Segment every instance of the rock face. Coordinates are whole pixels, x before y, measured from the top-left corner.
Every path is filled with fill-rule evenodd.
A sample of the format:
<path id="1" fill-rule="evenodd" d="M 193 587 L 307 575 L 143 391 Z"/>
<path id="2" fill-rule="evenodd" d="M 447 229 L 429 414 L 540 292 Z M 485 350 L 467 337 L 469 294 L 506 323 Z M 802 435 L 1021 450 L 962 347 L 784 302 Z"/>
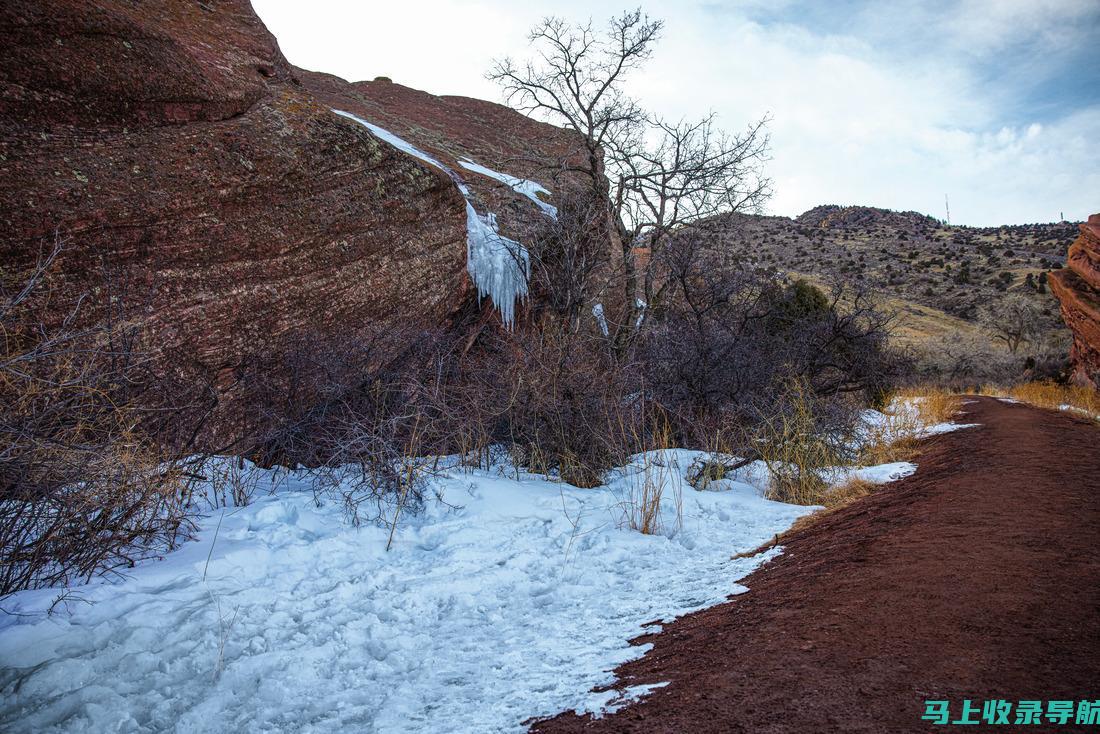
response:
<path id="1" fill-rule="evenodd" d="M 0 11 L 0 262 L 14 270 L 28 265 L 58 237 L 65 243 L 54 287 L 59 310 L 83 293 L 102 288 L 104 271 L 126 285 L 129 302 L 139 305 L 154 344 L 224 387 L 260 355 L 275 353 L 288 339 L 351 336 L 364 327 L 394 319 L 448 327 L 478 311 L 467 268 L 467 202 L 455 179 L 331 110 L 343 108 L 391 131 L 460 172 L 481 213 L 496 212 L 502 234 L 518 238 L 546 215 L 534 201 L 492 178 L 458 166 L 459 157 L 551 187 L 554 182 L 540 178 L 538 161 L 552 161 L 568 143 L 564 132 L 485 101 L 431 96 L 384 81 L 355 84 L 291 67 L 246 0 L 5 0 Z M 216 444 L 232 438 L 241 406 L 225 404 L 211 426 Z"/>
<path id="2" fill-rule="evenodd" d="M 1075 381 L 1100 388 L 1100 214 L 1093 214 L 1080 227 L 1081 233 L 1069 248 L 1066 268 L 1053 272 L 1050 277 L 1051 289 L 1060 301 L 1062 315 L 1074 337 L 1071 355 Z"/>

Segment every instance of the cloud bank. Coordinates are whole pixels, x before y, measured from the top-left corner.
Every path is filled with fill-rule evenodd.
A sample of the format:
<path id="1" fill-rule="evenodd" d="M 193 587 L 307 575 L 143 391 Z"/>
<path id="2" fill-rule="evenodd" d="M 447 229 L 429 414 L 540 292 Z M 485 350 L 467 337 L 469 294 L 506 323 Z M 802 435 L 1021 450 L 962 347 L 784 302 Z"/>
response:
<path id="1" fill-rule="evenodd" d="M 764 115 L 771 116 L 773 213 L 791 216 L 822 203 L 860 204 L 921 211 L 943 218 L 945 193 L 950 197 L 953 223 L 984 225 L 1079 219 L 1100 210 L 1100 166 L 1094 165 L 1100 133 L 1100 4 L 1092 0 L 966 0 L 962 2 L 805 2 L 747 0 L 740 2 L 646 3 L 645 11 L 666 20 L 665 34 L 650 64 L 631 81 L 631 91 L 651 108 L 669 117 L 694 117 L 714 110 L 726 128 L 738 128 Z M 626 7 L 603 0 L 511 3 L 504 0 L 367 3 L 333 0 L 254 0 L 254 5 L 293 64 L 358 80 L 384 75 L 406 85 L 433 92 L 499 100 L 498 90 L 483 77 L 493 57 L 526 55 L 525 31 L 545 14 L 600 21 Z"/>

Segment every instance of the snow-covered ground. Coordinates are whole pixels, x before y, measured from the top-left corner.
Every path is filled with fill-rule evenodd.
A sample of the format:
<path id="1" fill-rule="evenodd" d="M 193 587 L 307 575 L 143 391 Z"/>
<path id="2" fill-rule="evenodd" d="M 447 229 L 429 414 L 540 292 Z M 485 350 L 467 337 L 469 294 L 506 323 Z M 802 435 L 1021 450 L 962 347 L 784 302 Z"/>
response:
<path id="1" fill-rule="evenodd" d="M 199 537 L 162 560 L 142 564 L 124 578 L 75 588 L 76 598 L 47 611 L 63 589 L 22 592 L 4 600 L 0 623 L 0 730 L 7 732 L 328 732 L 522 732 L 524 719 L 570 709 L 600 711 L 644 690 L 591 694 L 591 688 L 612 682 L 611 668 L 646 651 L 627 644 L 645 625 L 717 603 L 745 588 L 735 583 L 782 548 L 745 560 L 730 556 L 754 549 L 814 509 L 763 500 L 766 469 L 758 462 L 700 492 L 684 481 L 699 452 L 676 450 L 641 455 L 596 489 L 583 489 L 505 468 L 490 471 L 453 468 L 430 480 L 437 495 L 419 515 L 403 515 L 391 551 L 385 551 L 388 527 L 349 525 L 338 503 L 317 504 L 305 476 L 262 472 L 259 485 L 278 489 L 247 506 L 214 512 L 202 521 Z M 647 484 L 665 491 L 658 534 L 644 535 L 629 527 L 630 508 Z M 914 471 L 910 463 L 857 470 L 871 481 L 887 481 Z"/>

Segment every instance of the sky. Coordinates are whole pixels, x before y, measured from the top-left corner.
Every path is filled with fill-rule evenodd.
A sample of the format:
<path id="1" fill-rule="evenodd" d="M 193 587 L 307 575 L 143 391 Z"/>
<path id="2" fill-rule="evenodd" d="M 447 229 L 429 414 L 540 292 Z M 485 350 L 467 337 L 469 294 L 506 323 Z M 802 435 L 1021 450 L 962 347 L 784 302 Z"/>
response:
<path id="1" fill-rule="evenodd" d="M 775 189 L 767 211 L 792 217 L 818 204 L 865 205 L 919 211 L 944 219 L 946 195 L 953 223 L 979 226 L 1084 219 L 1100 205 L 1100 0 L 819 1 L 756 0 L 644 3 L 643 11 L 667 24 L 652 59 L 629 80 L 629 91 L 648 108 L 670 119 L 695 118 L 713 111 L 731 132 L 765 115 L 770 116 L 771 158 L 766 169 Z M 527 58 L 527 30 L 545 16 L 600 23 L 634 5 L 600 0 L 408 0 L 404 2 L 348 0 L 253 0 L 253 5 L 293 64 L 355 80 L 385 76 L 418 90 L 501 101 L 500 90 L 484 76 L 495 57 Z"/>

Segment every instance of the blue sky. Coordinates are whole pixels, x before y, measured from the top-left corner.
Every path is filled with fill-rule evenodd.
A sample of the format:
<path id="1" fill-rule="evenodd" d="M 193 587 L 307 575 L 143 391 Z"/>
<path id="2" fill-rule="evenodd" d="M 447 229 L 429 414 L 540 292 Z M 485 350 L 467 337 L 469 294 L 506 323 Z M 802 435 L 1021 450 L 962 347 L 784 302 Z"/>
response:
<path id="1" fill-rule="evenodd" d="M 631 92 L 651 108 L 669 117 L 694 117 L 714 110 L 727 128 L 735 129 L 765 114 L 771 115 L 773 196 L 770 212 L 792 216 L 821 203 L 862 204 L 920 211 L 943 217 L 944 194 L 950 195 L 953 223 L 984 225 L 1083 218 L 1100 207 L 1100 0 L 988 0 L 913 2 L 748 0 L 699 2 L 660 1 L 643 5 L 643 10 L 666 21 L 665 33 L 649 65 L 631 80 Z M 525 31 L 549 13 L 572 19 L 605 19 L 630 5 L 602 0 L 475 0 L 367 3 L 344 0 L 254 0 L 254 5 L 293 63 L 356 80 L 386 75 L 403 84 L 440 94 L 460 94 L 499 101 L 499 93 L 483 76 L 494 56 L 525 56 Z"/>

